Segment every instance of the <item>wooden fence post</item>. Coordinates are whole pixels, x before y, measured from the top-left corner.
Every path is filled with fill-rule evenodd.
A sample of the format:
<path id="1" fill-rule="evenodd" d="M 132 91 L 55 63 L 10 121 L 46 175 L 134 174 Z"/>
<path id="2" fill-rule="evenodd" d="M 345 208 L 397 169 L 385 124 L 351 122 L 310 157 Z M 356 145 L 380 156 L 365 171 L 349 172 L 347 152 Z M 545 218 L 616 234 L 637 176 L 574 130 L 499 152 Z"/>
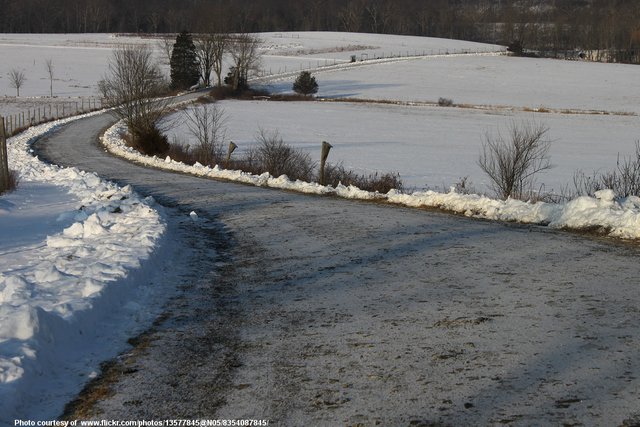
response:
<path id="1" fill-rule="evenodd" d="M 4 117 L 0 116 L 0 194 L 9 189 L 9 174 L 7 153 L 6 140 L 6 135 L 5 122 Z"/>
<path id="2" fill-rule="evenodd" d="M 228 149 L 228 151 L 226 159 L 225 168 L 228 168 L 231 158 L 232 153 L 234 152 L 237 147 L 237 145 L 232 141 L 230 141 Z"/>
<path id="3" fill-rule="evenodd" d="M 322 186 L 326 185 L 325 178 L 325 166 L 326 160 L 329 154 L 329 152 L 332 147 L 332 145 L 325 141 L 324 142 L 323 140 L 322 145 L 320 164 L 320 171 L 319 182 Z"/>

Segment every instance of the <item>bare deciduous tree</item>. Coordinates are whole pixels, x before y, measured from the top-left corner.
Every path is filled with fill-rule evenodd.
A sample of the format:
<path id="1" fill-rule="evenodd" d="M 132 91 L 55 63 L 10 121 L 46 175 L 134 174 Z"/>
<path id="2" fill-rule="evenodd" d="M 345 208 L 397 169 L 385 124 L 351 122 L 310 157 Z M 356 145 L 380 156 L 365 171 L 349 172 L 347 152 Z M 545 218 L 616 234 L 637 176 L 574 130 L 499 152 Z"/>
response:
<path id="1" fill-rule="evenodd" d="M 193 40 L 195 47 L 195 51 L 198 62 L 198 66 L 201 80 L 204 86 L 207 87 L 211 86 L 211 74 L 215 59 L 215 47 L 213 34 L 201 34 L 194 36 Z"/>
<path id="2" fill-rule="evenodd" d="M 213 65 L 213 71 L 216 75 L 217 79 L 217 85 L 222 87 L 222 78 L 223 64 L 224 56 L 228 48 L 229 44 L 229 34 L 217 33 L 212 35 L 213 41 L 214 58 Z"/>
<path id="3" fill-rule="evenodd" d="M 236 35 L 233 39 L 230 48 L 230 53 L 232 58 L 234 74 L 232 75 L 231 84 L 234 91 L 247 82 L 251 73 L 257 71 L 259 68 L 261 60 L 259 49 L 262 43 L 261 39 L 253 35 L 247 33 Z"/>
<path id="4" fill-rule="evenodd" d="M 224 157 L 224 150 L 223 145 L 226 134 L 225 128 L 227 117 L 223 109 L 214 104 L 205 104 L 185 110 L 186 125 L 192 135 L 197 139 L 198 143 L 197 154 L 199 163 L 206 165 L 220 164 Z"/>
<path id="5" fill-rule="evenodd" d="M 175 36 L 169 35 L 170 36 L 163 37 L 159 40 L 157 44 L 159 48 L 163 54 L 163 60 L 166 60 L 166 65 L 170 65 L 171 57 L 173 52 L 173 48 L 175 41 Z"/>
<path id="6" fill-rule="evenodd" d="M 45 60 L 45 64 L 48 76 L 49 76 L 50 84 L 50 97 L 53 97 L 53 89 L 54 69 L 53 62 L 51 58 Z"/>
<path id="7" fill-rule="evenodd" d="M 479 166 L 491 179 L 493 188 L 497 195 L 505 199 L 510 197 L 517 198 L 529 197 L 533 188 L 535 174 L 551 168 L 549 153 L 551 141 L 548 137 L 549 127 L 533 122 L 526 122 L 520 123 L 512 122 L 508 129 L 508 137 L 504 137 L 499 131 L 495 136 L 487 134 L 483 144 L 483 148 L 478 161 Z"/>
<path id="8" fill-rule="evenodd" d="M 362 11 L 365 6 L 364 2 L 359 0 L 347 3 L 338 11 L 338 17 L 340 21 L 341 25 L 341 29 L 348 32 L 357 32 L 361 30 L 362 26 Z"/>
<path id="9" fill-rule="evenodd" d="M 112 112 L 118 118 L 124 120 L 136 145 L 147 154 L 158 154 L 169 144 L 163 145 L 159 124 L 161 118 L 168 111 L 168 101 L 158 97 L 167 91 L 167 83 L 162 77 L 159 67 L 152 59 L 151 49 L 144 45 L 121 45 L 114 50 L 108 66 L 108 73 L 99 83 L 99 89 L 103 96 L 113 108 Z"/>
<path id="10" fill-rule="evenodd" d="M 26 80 L 24 71 L 16 69 L 11 69 L 8 74 L 10 86 L 16 89 L 18 98 L 20 95 L 20 89 L 23 85 Z"/>

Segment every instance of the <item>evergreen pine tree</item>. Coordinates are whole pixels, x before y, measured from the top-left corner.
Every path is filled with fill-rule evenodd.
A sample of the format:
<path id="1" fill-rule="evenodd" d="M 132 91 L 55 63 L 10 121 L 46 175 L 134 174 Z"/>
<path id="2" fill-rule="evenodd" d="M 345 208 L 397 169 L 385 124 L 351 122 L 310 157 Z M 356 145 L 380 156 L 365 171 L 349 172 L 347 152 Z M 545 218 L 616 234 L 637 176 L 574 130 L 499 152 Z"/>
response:
<path id="1" fill-rule="evenodd" d="M 318 92 L 318 85 L 315 78 L 307 71 L 302 71 L 295 81 L 293 85 L 293 89 L 296 93 L 301 94 L 306 96 L 314 94 Z"/>
<path id="2" fill-rule="evenodd" d="M 170 61 L 171 85 L 172 89 L 187 89 L 198 83 L 199 79 L 199 70 L 195 47 L 191 35 L 186 30 L 177 35 Z"/>

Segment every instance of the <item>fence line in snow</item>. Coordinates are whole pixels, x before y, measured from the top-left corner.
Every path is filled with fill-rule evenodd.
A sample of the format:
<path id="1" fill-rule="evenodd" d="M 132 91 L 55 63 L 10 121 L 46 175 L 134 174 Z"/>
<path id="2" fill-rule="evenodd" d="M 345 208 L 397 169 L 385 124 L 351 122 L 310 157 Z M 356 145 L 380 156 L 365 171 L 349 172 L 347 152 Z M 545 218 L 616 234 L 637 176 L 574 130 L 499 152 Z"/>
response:
<path id="1" fill-rule="evenodd" d="M 268 69 L 260 69 L 257 74 L 257 78 L 277 77 L 303 71 L 308 71 L 328 69 L 341 65 L 346 66 L 349 64 L 361 64 L 370 61 L 380 61 L 411 58 L 447 56 L 474 55 L 507 54 L 506 48 L 496 49 L 431 49 L 417 50 L 417 49 L 393 52 L 373 52 L 370 56 L 367 52 L 359 55 L 350 55 L 349 59 L 341 60 L 335 59 L 327 59 L 309 60 L 306 65 L 302 62 L 296 66 L 290 67 L 285 66 L 276 68 L 272 67 Z"/>
<path id="2" fill-rule="evenodd" d="M 89 98 L 82 98 L 78 101 L 74 101 L 45 105 L 28 109 L 19 113 L 12 114 L 5 116 L 5 125 L 6 135 L 11 136 L 29 127 L 47 122 L 101 109 L 103 108 L 103 104 L 102 99 L 91 97 Z"/>

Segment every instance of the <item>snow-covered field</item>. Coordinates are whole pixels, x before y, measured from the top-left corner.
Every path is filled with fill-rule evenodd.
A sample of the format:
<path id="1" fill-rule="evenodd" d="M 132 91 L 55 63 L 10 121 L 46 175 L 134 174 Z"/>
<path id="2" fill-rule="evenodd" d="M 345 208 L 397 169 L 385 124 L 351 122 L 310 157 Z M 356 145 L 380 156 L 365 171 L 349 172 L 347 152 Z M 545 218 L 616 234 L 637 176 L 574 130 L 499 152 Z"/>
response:
<path id="1" fill-rule="evenodd" d="M 553 145 L 551 156 L 556 168 L 539 178 L 548 191 L 568 184 L 575 169 L 588 171 L 613 168 L 618 154 L 631 154 L 636 139 L 637 115 L 606 115 L 521 112 L 538 107 L 638 113 L 639 97 L 636 67 L 475 55 L 438 55 L 425 59 L 400 60 L 353 67 L 347 64 L 352 54 L 361 59 L 461 50 L 483 51 L 497 48 L 465 42 L 409 37 L 328 33 L 262 34 L 265 44 L 264 70 L 272 72 L 342 63 L 345 68 L 317 74 L 322 96 L 337 98 L 350 97 L 430 102 L 446 96 L 457 103 L 491 105 L 485 110 L 424 106 L 335 103 L 222 102 L 229 117 L 227 135 L 246 150 L 258 129 L 278 130 L 287 142 L 309 149 L 316 158 L 321 140 L 334 144 L 330 159 L 362 172 L 399 171 L 409 187 L 447 187 L 467 175 L 481 191 L 486 191 L 486 181 L 475 164 L 484 133 L 506 127 L 511 120 L 535 120 L 549 126 Z M 154 295 L 130 274 L 137 270 L 140 277 L 149 277 L 144 267 L 154 268 L 149 259 L 161 240 L 164 227 L 161 213 L 130 191 L 99 180 L 95 175 L 45 165 L 28 154 L 30 139 L 53 128 L 51 123 L 10 139 L 10 165 L 20 171 L 21 184 L 17 192 L 0 197 L 0 423 L 28 410 L 30 417 L 49 417 L 77 387 L 94 374 L 98 361 L 118 352 L 125 336 L 153 316 L 139 304 Z M 194 173 L 313 193 L 333 193 L 350 198 L 380 198 L 410 206 L 434 206 L 485 218 L 531 222 L 574 228 L 603 226 L 619 237 L 640 238 L 640 198 L 615 200 L 610 192 L 600 193 L 598 199 L 582 198 L 565 205 L 531 204 L 515 201 L 499 202 L 485 197 L 433 192 L 375 195 L 352 188 L 327 189 L 314 184 L 293 183 L 284 178 L 259 176 L 195 167 Z M 0 51 L 5 59 L 0 65 L 0 114 L 18 110 L 6 75 L 10 68 L 24 69 L 28 79 L 20 94 L 37 105 L 48 93 L 49 82 L 43 60 L 51 58 L 56 68 L 53 94 L 62 97 L 93 96 L 114 45 L 125 42 L 150 43 L 161 57 L 155 40 L 97 35 L 0 35 Z M 183 166 L 161 159 L 147 159 L 155 165 L 183 170 Z M 273 82 L 275 91 L 290 91 L 291 79 Z M 125 151 L 111 134 L 112 149 Z M 188 138 L 184 128 L 174 130 L 179 138 Z"/>
<path id="2" fill-rule="evenodd" d="M 97 96 L 96 82 L 104 75 L 112 48 L 120 44 L 151 42 L 145 39 L 126 37 L 118 37 L 106 34 L 70 34 L 66 35 L 10 34 L 1 34 L 0 39 L 0 52 L 3 58 L 0 68 L 0 96 L 11 97 L 16 95 L 15 89 L 11 86 L 8 74 L 11 69 L 23 70 L 26 80 L 20 91 L 21 97 L 46 97 L 50 95 L 50 82 L 45 61 L 51 59 L 54 70 L 53 93 L 56 97 Z"/>
<path id="3" fill-rule="evenodd" d="M 254 175 L 239 171 L 220 169 L 217 165 L 213 168 L 196 163 L 193 167 L 174 161 L 168 156 L 164 159 L 142 155 L 137 151 L 127 146 L 121 136 L 127 129 L 121 122 L 107 130 L 102 141 L 107 150 L 114 154 L 141 164 L 156 168 L 185 173 L 216 179 L 220 179 L 311 194 L 332 195 L 349 199 L 386 201 L 390 203 L 413 207 L 425 207 L 436 208 L 478 218 L 543 225 L 560 229 L 587 230 L 595 229 L 613 237 L 632 239 L 640 239 L 640 197 L 632 196 L 620 199 L 612 190 L 603 190 L 596 192 L 595 197 L 578 197 L 566 203 L 531 203 L 513 199 L 502 201 L 475 194 L 460 194 L 452 188 L 449 192 L 425 191 L 418 191 L 408 194 L 392 190 L 385 194 L 364 191 L 356 187 L 339 185 L 335 188 L 318 184 L 291 180 L 285 175 L 274 177 L 267 172 L 260 175 Z"/>
<path id="4" fill-rule="evenodd" d="M 538 182 L 546 192 L 559 191 L 572 182 L 574 172 L 580 168 L 587 173 L 615 167 L 618 155 L 632 155 L 638 135 L 638 117 L 628 116 L 537 114 L 521 112 L 507 112 L 421 106 L 403 106 L 380 104 L 319 102 L 222 101 L 218 105 L 225 111 L 227 138 L 237 143 L 240 152 L 254 145 L 256 135 L 260 129 L 279 132 L 285 142 L 307 150 L 315 160 L 319 160 L 321 141 L 329 141 L 333 146 L 327 161 L 335 163 L 343 162 L 345 166 L 360 173 L 387 172 L 399 172 L 407 188 L 423 189 L 430 188 L 447 189 L 462 178 L 467 176 L 478 192 L 490 192 L 490 185 L 477 163 L 485 134 L 505 133 L 511 122 L 536 122 L 548 126 L 553 143 L 550 153 L 554 167 L 540 176 Z M 188 144 L 196 144 L 184 121 L 183 112 L 173 115 L 174 128 L 168 133 Z"/>
<path id="5" fill-rule="evenodd" d="M 354 56 L 358 62 L 383 58 L 386 59 L 411 56 L 451 54 L 465 52 L 503 52 L 505 47 L 458 40 L 391 35 L 324 32 L 302 32 L 298 33 L 264 33 L 259 35 L 263 42 L 263 52 L 262 71 L 268 75 L 293 72 L 301 70 L 349 63 Z"/>
<path id="6" fill-rule="evenodd" d="M 60 101 L 70 97 L 87 97 L 98 96 L 97 83 L 104 75 L 112 48 L 122 44 L 147 44 L 153 49 L 156 59 L 167 69 L 168 64 L 157 38 L 144 38 L 106 34 L 55 34 L 45 35 L 23 34 L 0 34 L 0 49 L 3 59 L 0 63 L 0 115 L 14 114 L 25 110 L 20 103 L 27 99 L 31 103 L 49 103 L 50 83 L 45 61 L 51 58 L 54 69 L 53 94 Z M 356 55 L 358 60 L 383 56 L 427 54 L 449 51 L 493 51 L 503 49 L 497 46 L 463 41 L 402 36 L 381 36 L 369 34 L 303 32 L 299 33 L 264 33 L 259 35 L 264 42 L 262 68 L 264 73 L 275 73 L 349 62 L 352 55 Z M 11 69 L 24 70 L 26 80 L 20 92 L 21 100 L 15 100 L 16 90 L 11 86 L 8 74 Z"/>
<path id="7" fill-rule="evenodd" d="M 353 97 L 371 99 L 436 102 L 441 97 L 448 98 L 459 104 L 483 105 L 534 109 L 539 108 L 636 113 L 640 112 L 640 90 L 635 82 L 638 71 L 635 65 L 592 63 L 588 62 L 494 56 L 470 55 L 466 56 L 442 56 L 422 58 L 343 70 L 338 73 L 324 73 L 317 76 L 320 88 L 318 95 L 325 97 Z M 272 86 L 275 91 L 290 91 L 293 78 Z"/>
<path id="8" fill-rule="evenodd" d="M 107 34 L 0 34 L 0 52 L 4 58 L 0 65 L 0 115 L 7 116 L 50 105 L 55 109 L 57 104 L 61 110 L 63 104 L 70 106 L 85 99 L 99 97 L 96 84 L 104 75 L 111 51 L 117 44 L 146 43 L 155 44 L 152 40 L 135 37 L 124 37 Z M 13 69 L 23 71 L 26 79 L 20 90 L 20 97 L 16 98 L 16 90 L 12 86 L 8 74 Z M 50 98 L 50 80 L 45 62 L 50 59 L 53 66 L 53 98 Z"/>

